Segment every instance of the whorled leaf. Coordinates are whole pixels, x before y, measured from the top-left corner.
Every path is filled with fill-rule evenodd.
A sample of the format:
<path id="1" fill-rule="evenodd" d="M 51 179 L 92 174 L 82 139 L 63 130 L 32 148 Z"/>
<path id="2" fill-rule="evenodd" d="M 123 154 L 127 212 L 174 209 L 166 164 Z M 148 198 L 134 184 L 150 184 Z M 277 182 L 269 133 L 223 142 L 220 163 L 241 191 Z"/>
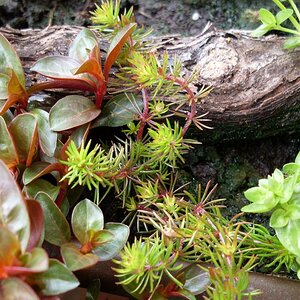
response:
<path id="1" fill-rule="evenodd" d="M 82 63 L 83 62 L 87 59 L 91 51 L 94 47 L 98 45 L 97 39 L 92 31 L 86 28 L 83 28 L 71 44 L 69 48 L 69 57 L 70 57 Z"/>
<path id="2" fill-rule="evenodd" d="M 13 137 L 14 143 L 17 150 L 18 155 L 20 162 L 25 162 L 27 167 L 31 164 L 33 157 L 36 151 L 37 137 L 37 121 L 34 115 L 28 113 L 24 113 L 19 115 L 13 119 L 9 126 L 9 131 Z"/>
<path id="3" fill-rule="evenodd" d="M 53 157 L 56 149 L 57 141 L 57 133 L 53 131 L 50 129 L 49 120 L 49 113 L 41 109 L 36 108 L 31 111 L 32 114 L 37 118 L 38 126 L 38 130 L 39 144 L 42 150 L 47 156 L 52 157 Z"/>
<path id="4" fill-rule="evenodd" d="M 73 128 L 87 123 L 93 120 L 100 114 L 101 110 L 97 108 L 95 104 L 91 100 L 86 97 L 77 95 L 71 95 L 63 98 L 58 101 L 51 109 L 49 115 L 50 126 L 51 130 L 56 131 L 61 131 Z"/>
<path id="5" fill-rule="evenodd" d="M 3 160 L 6 165 L 10 168 L 15 166 L 19 164 L 19 160 L 16 148 L 14 144 L 13 139 L 9 131 L 8 130 L 6 123 L 3 117 L 1 115 L 0 118 L 0 159 Z"/>
<path id="6" fill-rule="evenodd" d="M 62 263 L 55 259 L 49 259 L 49 269 L 42 273 L 32 275 L 29 279 L 31 281 L 36 282 L 41 291 L 42 294 L 46 296 L 52 296 L 61 294 L 76 288 L 79 284 L 79 282 L 73 273 Z"/>
<path id="7" fill-rule="evenodd" d="M 61 211 L 48 195 L 42 192 L 39 192 L 36 197 L 37 200 L 40 204 L 43 210 L 44 216 L 45 240 L 52 244 L 59 246 L 70 241 L 71 237 L 70 227 L 65 217 Z"/>
<path id="8" fill-rule="evenodd" d="M 109 231 L 113 234 L 113 238 L 112 240 L 94 248 L 93 251 L 99 258 L 100 261 L 104 261 L 109 260 L 115 257 L 122 249 L 127 241 L 129 234 L 129 227 L 123 224 L 117 223 L 106 223 L 105 225 L 105 229 Z"/>
<path id="9" fill-rule="evenodd" d="M 21 244 L 21 248 L 24 253 L 27 246 L 29 240 L 30 230 L 30 221 L 25 202 L 17 184 L 4 163 L 0 160 L 0 217 L 0 225 L 7 227 L 11 232 L 17 235 Z"/>
<path id="10" fill-rule="evenodd" d="M 142 98 L 136 98 L 131 94 L 121 94 L 114 97 L 107 102 L 104 106 L 100 116 L 92 123 L 92 128 L 100 126 L 117 127 L 125 125 L 134 120 L 138 120 L 144 106 Z"/>
<path id="11" fill-rule="evenodd" d="M 92 240 L 93 233 L 94 233 L 103 229 L 104 225 L 104 219 L 103 214 L 101 210 L 98 206 L 88 199 L 84 199 L 77 204 L 74 209 L 72 215 L 71 221 L 73 232 L 76 237 L 80 242 L 83 245 Z"/>
<path id="12" fill-rule="evenodd" d="M 71 271 L 76 271 L 84 268 L 89 267 L 97 263 L 98 261 L 98 256 L 92 253 L 89 253 L 85 254 L 81 253 L 79 247 L 78 249 L 74 243 L 66 243 L 68 244 L 63 244 L 61 247 L 61 254 L 66 265 Z"/>
<path id="13" fill-rule="evenodd" d="M 17 76 L 19 81 L 22 85 L 24 88 L 25 86 L 25 77 L 22 65 L 19 57 L 14 49 L 5 37 L 0 33 L 0 71 L 1 73 L 6 72 L 8 68 L 13 70 Z"/>
<path id="14" fill-rule="evenodd" d="M 31 287 L 19 278 L 11 277 L 12 278 L 7 278 L 0 281 L 0 290 L 1 300 L 8 300 L 23 299 L 37 300 L 41 299 L 39 298 Z"/>

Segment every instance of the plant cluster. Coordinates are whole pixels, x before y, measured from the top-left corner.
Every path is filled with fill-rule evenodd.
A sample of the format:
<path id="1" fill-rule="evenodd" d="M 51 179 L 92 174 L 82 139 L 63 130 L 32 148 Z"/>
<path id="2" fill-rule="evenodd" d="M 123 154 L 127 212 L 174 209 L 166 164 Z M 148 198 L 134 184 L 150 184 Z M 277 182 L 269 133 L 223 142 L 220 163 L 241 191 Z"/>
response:
<path id="1" fill-rule="evenodd" d="M 300 44 L 300 13 L 298 8 L 293 0 L 272 0 L 278 7 L 281 10 L 275 15 L 270 11 L 262 7 L 259 11 L 259 17 L 262 23 L 255 31 L 251 34 L 256 37 L 260 37 L 270 31 L 274 30 L 279 31 L 293 35 L 294 36 L 290 37 L 285 41 L 284 46 L 285 49 L 292 49 L 298 47 Z M 285 6 L 285 2 L 289 2 L 289 7 Z M 289 24 L 292 25 L 293 29 L 290 28 Z"/>
<path id="2" fill-rule="evenodd" d="M 79 283 L 72 272 L 92 266 L 101 261 L 115 259 L 115 271 L 120 283 L 136 299 L 169 299 L 175 297 L 190 299 L 205 291 L 207 299 L 250 299 L 259 292 L 248 290 L 248 272 L 254 267 L 257 255 L 261 265 L 277 254 L 278 259 L 267 266 L 277 272 L 284 266 L 291 269 L 297 255 L 290 246 L 287 252 L 277 238 L 269 235 L 264 227 L 248 224 L 236 218 L 228 220 L 221 216 L 219 200 L 212 200 L 212 193 L 207 186 L 202 196 L 200 186 L 197 197 L 176 185 L 176 170 L 195 141 L 185 136 L 192 123 L 200 129 L 207 128 L 205 115 L 197 116 L 197 101 L 207 95 L 210 89 L 204 87 L 196 92 L 189 87 L 198 74 L 197 69 L 185 76 L 179 59 L 172 56 L 172 65 L 168 54 L 157 55 L 143 39 L 150 33 L 137 26 L 131 9 L 120 14 L 120 1 L 106 0 L 91 14 L 96 29 L 110 41 L 105 60 L 101 58 L 97 36 L 90 29 L 83 29 L 71 44 L 67 56 L 50 56 L 38 60 L 30 70 L 44 76 L 45 80 L 26 87 L 24 73 L 19 57 L 4 36 L 0 36 L 0 288 L 4 300 L 22 294 L 34 299 L 58 295 L 76 287 Z M 270 198 L 267 204 L 258 201 L 261 206 L 271 209 L 278 204 L 287 204 L 293 196 L 279 189 L 296 187 L 298 171 L 287 180 L 277 173 L 262 187 L 275 190 L 265 194 Z M 47 111 L 29 104 L 30 96 L 43 90 L 57 88 L 78 91 L 60 99 Z M 128 214 L 122 223 L 104 223 L 104 216 L 98 204 L 110 195 L 112 190 Z M 101 133 L 105 127 L 123 127 L 122 137 L 115 137 L 111 143 L 97 142 L 90 139 L 90 133 Z M 288 211 L 285 217 L 273 217 L 276 230 L 296 221 L 298 216 Z M 129 226 L 136 220 L 137 231 L 146 235 L 125 246 L 129 234 Z M 44 249 L 44 245 L 51 245 L 58 250 L 53 259 Z M 94 193 L 94 201 L 82 199 L 85 191 Z M 198 267 L 203 261 L 211 265 Z"/>

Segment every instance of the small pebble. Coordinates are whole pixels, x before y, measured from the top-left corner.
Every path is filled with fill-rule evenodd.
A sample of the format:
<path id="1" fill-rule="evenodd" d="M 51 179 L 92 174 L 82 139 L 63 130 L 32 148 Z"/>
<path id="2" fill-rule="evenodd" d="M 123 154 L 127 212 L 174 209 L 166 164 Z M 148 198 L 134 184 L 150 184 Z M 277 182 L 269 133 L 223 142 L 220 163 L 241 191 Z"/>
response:
<path id="1" fill-rule="evenodd" d="M 195 11 L 192 16 L 192 20 L 195 21 L 199 20 L 200 16 L 200 14 L 196 11 Z"/>

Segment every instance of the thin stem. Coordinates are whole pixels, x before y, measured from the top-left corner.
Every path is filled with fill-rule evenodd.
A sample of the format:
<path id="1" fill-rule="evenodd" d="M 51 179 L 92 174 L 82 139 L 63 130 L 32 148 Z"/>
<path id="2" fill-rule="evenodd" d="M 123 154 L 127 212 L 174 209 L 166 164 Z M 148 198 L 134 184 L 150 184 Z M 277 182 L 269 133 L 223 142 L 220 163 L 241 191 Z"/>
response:
<path id="1" fill-rule="evenodd" d="M 143 88 L 142 91 L 143 101 L 144 105 L 144 109 L 140 119 L 141 119 L 140 127 L 137 134 L 137 139 L 138 141 L 142 140 L 143 134 L 144 129 L 149 117 L 149 97 L 147 92 L 145 88 Z"/>
<path id="2" fill-rule="evenodd" d="M 300 22 L 300 13 L 298 9 L 293 0 L 289 0 L 289 2 L 292 7 L 294 11 L 297 16 L 297 17 Z"/>
<path id="3" fill-rule="evenodd" d="M 279 27 L 278 25 L 275 29 L 280 31 L 296 35 L 300 35 L 300 32 L 299 32 L 295 30 L 290 29 L 285 27 L 283 27 L 279 25 Z"/>

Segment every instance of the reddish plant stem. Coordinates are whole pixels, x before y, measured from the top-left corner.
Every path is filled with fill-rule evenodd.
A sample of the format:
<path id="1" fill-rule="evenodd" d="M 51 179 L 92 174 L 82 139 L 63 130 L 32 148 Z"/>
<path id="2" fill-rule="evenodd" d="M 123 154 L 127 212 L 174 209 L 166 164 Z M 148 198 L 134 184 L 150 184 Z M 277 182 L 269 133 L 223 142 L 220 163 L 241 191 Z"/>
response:
<path id="1" fill-rule="evenodd" d="M 140 116 L 141 124 L 140 122 L 140 127 L 137 134 L 137 139 L 138 141 L 142 140 L 143 136 L 143 132 L 149 118 L 149 97 L 147 92 L 145 88 L 143 88 L 142 91 L 143 101 L 144 105 L 144 109 L 142 115 Z"/>
<path id="2" fill-rule="evenodd" d="M 165 77 L 165 79 L 173 82 L 178 84 L 179 85 L 186 91 L 188 99 L 189 99 L 190 111 L 189 113 L 188 111 L 186 118 L 186 122 L 183 128 L 182 133 L 182 137 L 183 137 L 192 123 L 197 113 L 196 101 L 194 93 L 188 86 L 187 82 L 178 78 L 177 78 L 172 75 L 164 75 L 161 69 L 159 70 L 159 74 Z"/>
<path id="3" fill-rule="evenodd" d="M 62 79 L 64 80 L 53 80 L 45 82 L 38 83 L 30 87 L 27 91 L 28 95 L 38 92 L 42 90 L 48 89 L 63 88 L 75 90 L 79 90 L 92 92 L 96 92 L 96 88 L 89 84 L 89 83 L 82 80 Z"/>

